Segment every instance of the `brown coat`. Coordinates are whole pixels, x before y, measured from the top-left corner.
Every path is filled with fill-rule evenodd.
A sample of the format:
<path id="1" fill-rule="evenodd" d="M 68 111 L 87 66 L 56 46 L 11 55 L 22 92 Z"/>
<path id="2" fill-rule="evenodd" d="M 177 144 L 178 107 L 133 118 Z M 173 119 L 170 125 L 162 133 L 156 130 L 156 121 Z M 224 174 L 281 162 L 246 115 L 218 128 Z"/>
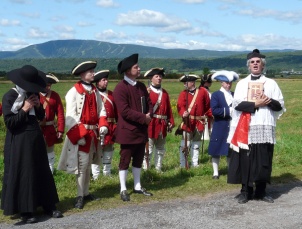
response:
<path id="1" fill-rule="evenodd" d="M 147 131 L 148 127 L 145 123 L 146 118 L 145 114 L 150 113 L 152 116 L 153 110 L 152 112 L 153 107 L 147 90 L 145 85 L 139 81 L 135 86 L 130 85 L 127 81 L 123 80 L 118 83 L 113 92 L 114 101 L 115 101 L 118 113 L 118 121 L 117 126 L 115 132 L 115 142 L 122 144 L 140 144 L 148 142 L 148 135 Z M 144 97 L 145 99 L 146 108 L 144 112 L 142 112 L 142 105 L 141 98 Z"/>

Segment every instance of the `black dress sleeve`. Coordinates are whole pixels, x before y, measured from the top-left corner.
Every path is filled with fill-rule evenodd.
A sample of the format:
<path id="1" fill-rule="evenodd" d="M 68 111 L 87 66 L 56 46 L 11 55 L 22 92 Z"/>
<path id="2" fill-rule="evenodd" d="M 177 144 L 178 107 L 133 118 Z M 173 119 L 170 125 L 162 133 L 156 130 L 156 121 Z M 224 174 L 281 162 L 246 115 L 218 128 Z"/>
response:
<path id="1" fill-rule="evenodd" d="M 267 105 L 271 110 L 276 111 L 281 111 L 282 109 L 282 107 L 279 101 L 272 99 L 271 98 L 271 102 Z"/>
<path id="2" fill-rule="evenodd" d="M 255 111 L 255 103 L 253 102 L 244 101 L 242 102 L 235 107 L 235 110 L 245 112 L 254 113 Z"/>

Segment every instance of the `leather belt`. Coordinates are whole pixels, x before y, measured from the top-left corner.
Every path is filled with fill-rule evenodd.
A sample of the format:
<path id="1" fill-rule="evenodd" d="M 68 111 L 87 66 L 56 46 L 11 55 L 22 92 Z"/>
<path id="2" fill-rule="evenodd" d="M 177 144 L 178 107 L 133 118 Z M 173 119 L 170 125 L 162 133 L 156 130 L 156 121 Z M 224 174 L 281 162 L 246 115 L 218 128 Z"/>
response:
<path id="1" fill-rule="evenodd" d="M 97 129 L 99 127 L 97 125 L 93 125 L 83 124 L 84 125 L 86 129 L 93 130 Z"/>
<path id="2" fill-rule="evenodd" d="M 56 123 L 53 121 L 49 121 L 44 123 L 43 121 L 39 123 L 41 126 L 48 126 L 53 125 Z"/>
<path id="3" fill-rule="evenodd" d="M 166 120 L 167 118 L 167 116 L 165 115 L 161 115 L 153 114 L 154 119 L 155 118 L 162 119 Z"/>
<path id="4" fill-rule="evenodd" d="M 191 119 L 198 120 L 206 120 L 207 118 L 207 116 L 191 116 L 190 114 L 189 118 Z"/>
<path id="5" fill-rule="evenodd" d="M 115 122 L 115 118 L 107 118 L 107 122 L 115 123 L 113 122 Z"/>

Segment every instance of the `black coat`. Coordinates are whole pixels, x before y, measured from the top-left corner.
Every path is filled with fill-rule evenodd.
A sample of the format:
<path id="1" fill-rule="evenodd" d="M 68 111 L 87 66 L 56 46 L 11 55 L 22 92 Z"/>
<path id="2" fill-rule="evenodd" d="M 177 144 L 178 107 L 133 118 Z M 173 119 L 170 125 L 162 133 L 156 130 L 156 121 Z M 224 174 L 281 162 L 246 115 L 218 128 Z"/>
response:
<path id="1" fill-rule="evenodd" d="M 54 210 L 55 204 L 59 201 L 53 177 L 49 167 L 45 141 L 41 130 L 38 121 L 43 119 L 45 113 L 42 104 L 39 109 L 35 109 L 36 116 L 27 113 L 20 109 L 18 113 L 14 114 L 11 109 L 18 95 L 15 90 L 9 90 L 3 97 L 2 103 L 3 107 L 3 113 L 5 124 L 7 128 L 4 150 L 4 174 L 2 190 L 1 207 L 4 211 L 4 215 L 10 215 L 27 212 L 35 212 L 37 207 L 41 206 L 46 210 Z"/>

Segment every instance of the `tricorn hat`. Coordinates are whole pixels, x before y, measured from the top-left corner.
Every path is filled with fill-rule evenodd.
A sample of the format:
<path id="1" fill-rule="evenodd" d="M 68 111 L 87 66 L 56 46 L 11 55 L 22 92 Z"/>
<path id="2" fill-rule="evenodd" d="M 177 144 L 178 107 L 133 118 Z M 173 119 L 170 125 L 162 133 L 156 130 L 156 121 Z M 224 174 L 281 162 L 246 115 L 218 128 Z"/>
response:
<path id="1" fill-rule="evenodd" d="M 9 79 L 15 84 L 23 89 L 27 92 L 37 93 L 40 92 L 45 92 L 46 90 L 46 84 L 47 78 L 46 80 L 46 75 L 44 72 L 40 71 L 33 66 L 31 65 L 26 65 L 21 68 L 15 69 L 9 72 L 8 75 L 8 79 Z"/>
<path id="2" fill-rule="evenodd" d="M 84 62 L 83 62 L 79 64 L 73 68 L 71 74 L 74 75 L 78 76 L 79 75 L 84 72 L 89 71 L 87 70 L 93 69 L 97 66 L 97 62 L 95 61 L 86 61 Z"/>
<path id="3" fill-rule="evenodd" d="M 165 72 L 164 68 L 153 68 L 149 70 L 144 74 L 144 77 L 153 77 L 155 75 L 160 75 L 164 77 L 165 76 Z"/>
<path id="4" fill-rule="evenodd" d="M 47 83 L 50 84 L 55 84 L 60 81 L 59 80 L 55 75 L 53 75 L 55 74 L 50 73 L 46 74 Z"/>
<path id="5" fill-rule="evenodd" d="M 132 67 L 134 65 L 138 63 L 138 54 L 132 54 L 132 55 L 125 58 L 118 64 L 118 68 L 117 68 L 119 73 L 121 74 Z"/>
<path id="6" fill-rule="evenodd" d="M 195 80 L 200 79 L 200 77 L 196 75 L 192 74 L 188 74 L 190 75 L 184 75 L 178 80 L 181 82 L 186 82 L 197 81 Z"/>
<path id="7" fill-rule="evenodd" d="M 97 71 L 99 72 L 95 73 L 93 82 L 97 82 L 103 78 L 108 78 L 109 74 L 109 70 L 100 70 L 102 71 Z"/>
<path id="8" fill-rule="evenodd" d="M 261 58 L 265 58 L 266 56 L 262 54 L 259 53 L 261 52 L 257 49 L 254 49 L 253 51 L 247 54 L 247 59 L 250 59 L 256 57 Z"/>
<path id="9" fill-rule="evenodd" d="M 238 78 L 239 80 L 239 76 L 236 72 L 232 71 L 223 70 L 215 72 L 212 76 L 212 79 L 215 80 L 225 82 L 232 82 L 237 80 Z"/>
<path id="10" fill-rule="evenodd" d="M 201 79 L 201 80 L 204 84 L 205 82 L 212 83 L 212 74 L 204 74 Z"/>

